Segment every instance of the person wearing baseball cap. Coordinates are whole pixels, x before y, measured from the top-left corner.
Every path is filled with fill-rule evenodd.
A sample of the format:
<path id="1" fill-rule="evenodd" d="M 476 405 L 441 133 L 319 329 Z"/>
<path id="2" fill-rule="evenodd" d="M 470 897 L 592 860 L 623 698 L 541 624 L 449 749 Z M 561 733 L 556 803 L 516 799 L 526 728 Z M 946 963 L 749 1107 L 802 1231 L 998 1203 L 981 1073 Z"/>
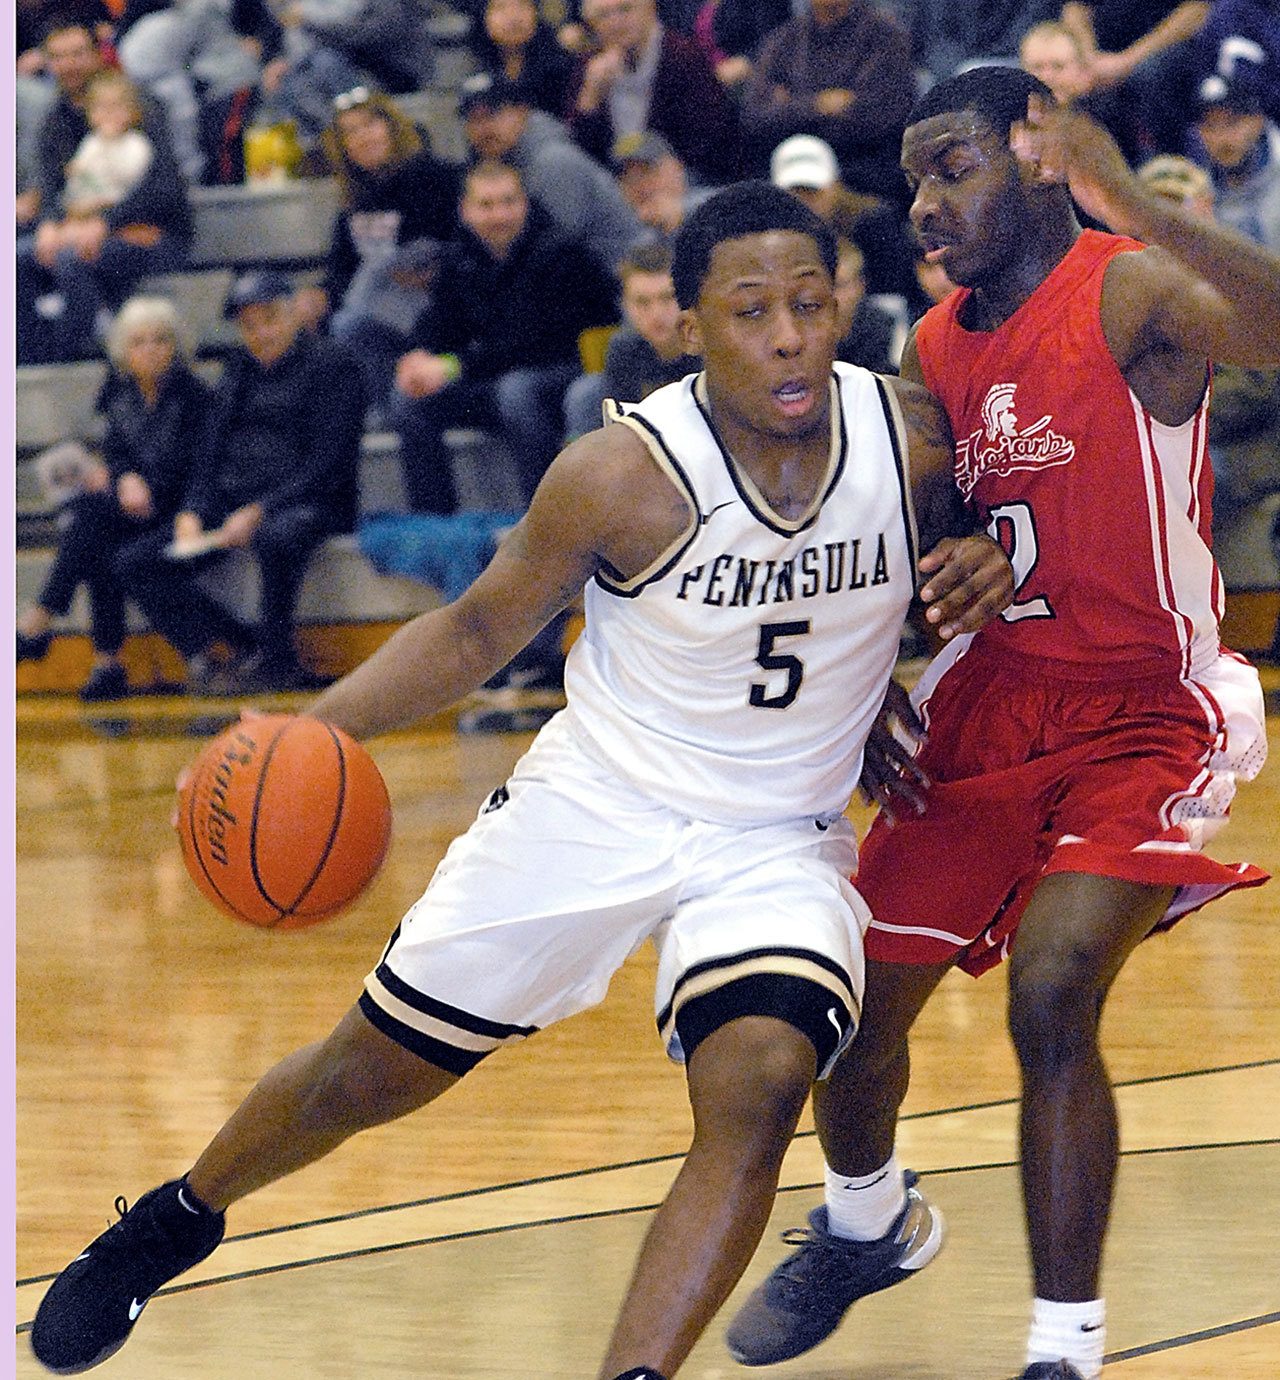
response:
<path id="1" fill-rule="evenodd" d="M 277 271 L 266 270 L 242 273 L 233 283 L 224 304 L 223 313 L 225 319 L 232 320 L 237 319 L 241 310 L 249 306 L 270 303 L 293 295 L 293 284 L 287 276 Z"/>
<path id="2" fill-rule="evenodd" d="M 1214 186 L 1217 221 L 1272 249 L 1280 249 L 1280 129 L 1263 113 L 1257 85 L 1247 64 L 1239 64 L 1229 80 L 1216 73 L 1205 79 L 1197 92 L 1199 112 L 1192 130 L 1191 153 L 1210 172 Z"/>
<path id="3" fill-rule="evenodd" d="M 481 72 L 468 77 L 459 89 L 458 104 L 458 116 L 464 121 L 475 111 L 480 109 L 495 112 L 510 106 L 525 108 L 530 104 L 528 98 L 518 84 L 505 76 L 488 72 Z"/>
<path id="4" fill-rule="evenodd" d="M 689 213 L 711 195 L 710 189 L 698 188 L 690 189 L 685 165 L 664 136 L 649 128 L 620 136 L 612 143 L 611 160 L 623 195 L 641 223 L 664 241 L 673 236 Z"/>
<path id="5" fill-rule="evenodd" d="M 618 262 L 641 235 L 642 227 L 628 206 L 614 177 L 574 142 L 562 123 L 543 111 L 532 108 L 523 88 L 505 76 L 485 72 L 469 77 L 460 90 L 459 110 L 472 157 L 477 161 L 498 160 L 517 168 L 529 198 L 543 209 L 563 234 L 585 246 L 605 271 L 614 275 Z"/>
<path id="6" fill-rule="evenodd" d="M 910 307 L 918 304 L 919 288 L 915 278 L 913 242 L 902 216 L 888 200 L 846 187 L 834 149 L 824 139 L 801 133 L 779 142 L 770 155 L 770 177 L 774 185 L 793 193 L 830 226 L 838 237 L 852 241 L 862 251 L 867 292 L 872 294 L 889 293 L 901 295 Z"/>
<path id="7" fill-rule="evenodd" d="M 311 554 L 330 533 L 352 530 L 356 516 L 359 449 L 365 399 L 356 361 L 341 344 L 301 329 L 289 277 L 273 270 L 244 273 L 233 284 L 223 311 L 235 324 L 243 344 L 229 352 L 197 448 L 190 479 L 169 530 L 158 529 L 126 547 L 117 560 L 121 586 L 152 624 L 186 660 L 189 688 L 207 693 L 236 693 L 308 687 L 314 680 L 297 661 L 293 637 L 296 602 Z M 249 549 L 258 565 L 261 592 L 256 624 L 249 625 L 197 581 L 197 574 L 235 548 Z M 219 667 L 210 651 L 218 644 L 232 648 L 233 660 Z"/>
<path id="8" fill-rule="evenodd" d="M 800 134 L 786 139 L 773 150 L 770 162 L 771 179 L 775 185 L 786 190 L 823 190 L 833 186 L 840 181 L 840 169 L 834 152 L 830 145 L 816 136 Z"/>

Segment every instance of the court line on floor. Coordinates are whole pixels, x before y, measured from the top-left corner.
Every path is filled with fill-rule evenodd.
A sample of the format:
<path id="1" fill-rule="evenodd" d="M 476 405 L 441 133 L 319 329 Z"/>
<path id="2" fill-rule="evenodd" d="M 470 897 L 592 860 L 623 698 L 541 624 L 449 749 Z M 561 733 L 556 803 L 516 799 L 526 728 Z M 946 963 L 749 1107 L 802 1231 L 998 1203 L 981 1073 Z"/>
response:
<path id="1" fill-rule="evenodd" d="M 1280 1322 L 1280 1311 L 1264 1315 L 1152 1342 L 1106 1355 L 1106 1363 L 1117 1363 L 1167 1351 L 1180 1347 L 1235 1334 Z"/>
<path id="2" fill-rule="evenodd" d="M 239 1282 L 314 1266 L 339 1263 L 428 1246 L 589 1221 L 612 1219 L 658 1210 L 660 1199 L 650 1202 L 567 1213 L 445 1232 L 328 1252 L 302 1258 L 249 1267 L 162 1288 L 154 1294 L 158 1297 Z M 1121 1160 L 1152 1155 L 1280 1146 L 1280 1138 L 1165 1147 L 1151 1147 L 1121 1152 Z M 1019 1162 L 1015 1159 L 976 1164 L 955 1165 L 930 1170 L 930 1177 L 1015 1169 Z M 821 1189 L 820 1180 L 780 1186 L 778 1195 Z M 280 1228 L 228 1239 L 227 1243 L 279 1233 Z M 30 1319 L 16 1324 L 17 1335 L 31 1330 Z M 21 1282 L 29 1286 L 54 1277 L 44 1276 Z M 341 1222 L 348 1218 L 328 1219 Z"/>
<path id="3" fill-rule="evenodd" d="M 246 1242 L 396 1213 L 521 1190 L 677 1162 L 684 1158 L 684 1151 L 679 1151 L 504 1182 L 309 1219 L 225 1237 L 224 1245 Z M 1147 1076 L 1114 1083 L 1116 1090 L 1280 1066 L 1279 1058 Z M 1009 1097 L 913 1112 L 900 1118 L 903 1123 L 921 1122 L 946 1116 L 1018 1105 L 1017 1097 Z M 1244 1144 L 1272 1144 L 1268 1138 L 1199 1144 L 1174 1148 L 1216 1148 Z M 54 1279 L 54 1272 L 16 1279 L 15 1286 L 20 1288 Z M 797 1133 L 794 1143 L 814 1140 L 817 1132 L 810 1130 Z M 975 1164 L 974 1169 L 1000 1167 L 1002 1162 Z M 1128 1154 L 1149 1153 L 1148 1149 L 1124 1151 Z M 964 1172 L 964 1166 L 958 1166 L 946 1172 Z M 779 1192 L 791 1191 L 791 1186 L 783 1186 Z"/>

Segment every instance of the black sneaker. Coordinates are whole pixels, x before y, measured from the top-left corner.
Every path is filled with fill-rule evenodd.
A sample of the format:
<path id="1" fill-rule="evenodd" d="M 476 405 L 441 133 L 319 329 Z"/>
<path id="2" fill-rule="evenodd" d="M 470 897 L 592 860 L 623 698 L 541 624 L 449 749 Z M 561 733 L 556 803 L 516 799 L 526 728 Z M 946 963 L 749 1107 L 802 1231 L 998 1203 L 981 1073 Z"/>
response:
<path id="1" fill-rule="evenodd" d="M 1064 1359 L 1056 1362 L 1038 1362 L 1027 1366 L 1017 1380 L 1083 1380 L 1081 1373 Z"/>
<path id="2" fill-rule="evenodd" d="M 226 1216 L 203 1208 L 194 1212 L 179 1195 L 184 1181 L 176 1179 L 141 1196 L 131 1209 L 122 1197 L 115 1201 L 121 1219 L 95 1240 L 57 1276 L 42 1299 L 34 1321 L 31 1339 L 36 1358 L 48 1369 L 61 1375 L 89 1370 L 111 1356 L 123 1345 L 151 1295 L 161 1286 L 207 1257 L 222 1240 Z"/>
<path id="3" fill-rule="evenodd" d="M 909 1170 L 903 1173 L 908 1201 L 883 1237 L 866 1243 L 833 1236 L 828 1229 L 825 1204 L 809 1214 L 809 1229 L 793 1229 L 783 1234 L 785 1243 L 799 1247 L 759 1285 L 729 1325 L 725 1339 L 733 1359 L 746 1366 L 772 1364 L 799 1356 L 830 1336 L 855 1301 L 912 1277 L 938 1253 L 943 1242 L 944 1224 L 941 1214 L 915 1187 L 918 1176 Z"/>

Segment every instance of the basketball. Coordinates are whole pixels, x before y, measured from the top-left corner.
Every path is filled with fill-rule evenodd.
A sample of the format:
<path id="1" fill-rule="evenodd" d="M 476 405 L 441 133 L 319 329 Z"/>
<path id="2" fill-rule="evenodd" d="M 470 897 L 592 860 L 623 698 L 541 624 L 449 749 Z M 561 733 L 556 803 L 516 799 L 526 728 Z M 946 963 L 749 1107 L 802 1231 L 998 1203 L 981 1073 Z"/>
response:
<path id="1" fill-rule="evenodd" d="M 351 904 L 376 876 L 390 841 L 391 813 L 387 790 L 375 762 L 359 744 L 339 729 L 310 717 L 277 715 L 240 720 L 211 742 L 198 757 L 179 795 L 178 828 L 185 865 L 199 890 L 224 913 L 259 928 L 300 929 L 330 918 Z"/>

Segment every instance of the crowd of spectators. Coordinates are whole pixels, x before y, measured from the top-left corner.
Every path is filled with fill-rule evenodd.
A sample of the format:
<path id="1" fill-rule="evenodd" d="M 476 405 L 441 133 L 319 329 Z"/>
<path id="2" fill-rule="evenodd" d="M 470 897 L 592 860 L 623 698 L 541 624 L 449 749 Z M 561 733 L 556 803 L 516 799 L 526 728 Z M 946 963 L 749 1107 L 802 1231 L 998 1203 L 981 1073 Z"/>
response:
<path id="1" fill-rule="evenodd" d="M 298 676 L 287 628 L 308 553 L 326 532 L 349 526 L 360 422 L 398 431 L 407 503 L 416 513 L 450 514 L 458 499 L 443 433 L 456 425 L 491 431 L 508 449 L 527 498 L 561 441 L 598 422 L 604 396 L 630 400 L 696 366 L 681 346 L 666 255 L 689 209 L 725 182 L 756 175 L 794 192 L 831 224 L 840 240 L 841 357 L 884 371 L 895 369 L 905 325 L 952 286 L 921 262 L 908 226 L 897 144 L 914 98 L 936 80 L 977 62 L 1020 63 L 1108 126 L 1135 167 L 1146 165 L 1243 235 L 1280 247 L 1280 8 L 1271 0 L 528 0 L 456 0 L 469 19 L 473 74 L 456 93 L 465 164 L 445 162 L 394 97 L 430 82 L 422 0 L 17 0 L 17 356 L 25 364 L 110 355 L 111 369 L 101 403 L 113 439 L 96 484 L 70 507 L 52 585 L 20 626 L 20 654 L 36 655 L 79 581 L 92 591 L 97 655 L 90 693 L 118 686 L 119 600 L 131 596 L 207 681 L 209 648 L 218 644 L 282 682 Z M 238 140 L 252 123 L 288 122 L 306 155 L 304 173 L 335 177 L 341 201 L 323 274 L 271 282 L 271 298 L 234 307 L 245 345 L 229 355 L 209 413 L 243 461 L 232 482 L 205 440 L 187 481 L 187 441 L 153 474 L 181 395 L 192 408 L 203 396 L 185 360 L 180 322 L 145 320 L 169 344 L 162 378 L 143 378 L 117 327 L 139 330 L 137 311 L 112 316 L 148 276 L 180 268 L 193 233 L 189 186 L 242 175 Z M 233 627 L 208 605 L 196 575 L 205 559 L 168 557 L 176 520 L 187 538 L 214 529 L 255 550 L 266 576 L 262 627 Z M 1241 415 L 1275 416 L 1275 380 L 1223 379 L 1216 389 L 1217 454 L 1247 432 L 1253 449 L 1244 488 L 1224 477 L 1224 494 L 1280 488 L 1273 426 L 1249 432 Z M 326 441 L 344 459 L 322 482 L 288 411 L 312 388 L 337 418 Z M 616 328 L 599 373 L 582 373 L 580 335 L 596 325 Z M 280 348 L 258 349 L 246 321 L 260 310 L 276 316 Z M 147 460 L 121 460 L 124 431 L 144 450 Z M 123 397 L 144 421 L 122 430 Z M 151 498 L 136 503 L 139 475 Z"/>

